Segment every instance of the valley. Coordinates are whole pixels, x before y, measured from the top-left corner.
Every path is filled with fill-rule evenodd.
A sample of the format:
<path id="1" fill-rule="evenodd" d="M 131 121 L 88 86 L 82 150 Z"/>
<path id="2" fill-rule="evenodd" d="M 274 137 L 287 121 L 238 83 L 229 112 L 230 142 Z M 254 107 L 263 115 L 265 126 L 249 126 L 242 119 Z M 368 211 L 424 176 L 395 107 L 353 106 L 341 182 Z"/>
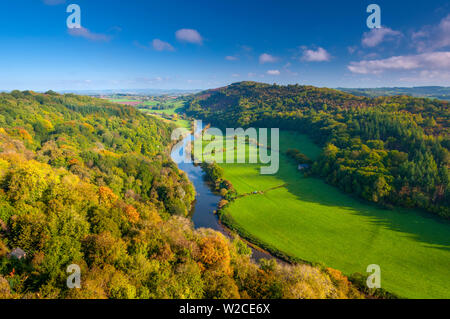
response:
<path id="1" fill-rule="evenodd" d="M 221 218 L 227 226 L 235 230 L 244 237 L 266 249 L 289 260 L 311 262 L 338 269 L 349 275 L 356 273 L 366 274 L 366 267 L 371 264 L 377 264 L 381 267 L 383 288 L 402 297 L 413 298 L 449 298 L 447 285 L 450 285 L 450 271 L 448 264 L 450 257 L 450 224 L 446 221 L 415 211 L 399 208 L 385 209 L 372 205 L 346 194 L 316 178 L 304 176 L 293 162 L 283 154 L 288 148 L 295 147 L 311 158 L 318 155 L 318 149 L 306 136 L 284 131 L 280 136 L 281 152 L 279 173 L 273 176 L 264 176 L 259 174 L 259 164 L 219 164 L 224 170 L 224 177 L 234 185 L 238 194 L 248 194 L 233 201 L 222 210 Z M 255 191 L 263 191 L 263 194 L 251 194 Z"/>
<path id="2" fill-rule="evenodd" d="M 216 163 L 222 170 L 218 181 L 222 179 L 230 182 L 233 186 L 236 195 L 225 196 L 226 202 L 221 205 L 220 217 L 224 224 L 255 244 L 287 260 L 310 263 L 338 269 L 351 277 L 356 274 L 366 274 L 366 267 L 371 264 L 379 264 L 382 270 L 383 288 L 398 296 L 408 298 L 448 298 L 450 248 L 450 225 L 448 221 L 417 209 L 388 206 L 368 202 L 326 183 L 317 176 L 311 176 L 311 172 L 304 173 L 299 171 L 295 162 L 285 154 L 288 149 L 297 149 L 315 162 L 319 162 L 323 151 L 320 146 L 305 134 L 284 129 L 280 133 L 280 169 L 276 175 L 260 175 L 260 164 L 238 163 Z M 220 139 L 209 143 L 216 144 L 215 159 L 223 157 L 225 143 Z M 227 125 L 217 120 L 222 116 L 220 109 L 215 116 L 210 119 L 221 128 Z M 248 150 L 256 146 L 247 142 L 247 154 L 234 154 L 248 159 Z M 237 113 L 227 114 L 227 119 Z M 208 108 L 212 105 L 205 105 L 204 110 Z M 204 148 L 209 142 L 203 142 Z"/>

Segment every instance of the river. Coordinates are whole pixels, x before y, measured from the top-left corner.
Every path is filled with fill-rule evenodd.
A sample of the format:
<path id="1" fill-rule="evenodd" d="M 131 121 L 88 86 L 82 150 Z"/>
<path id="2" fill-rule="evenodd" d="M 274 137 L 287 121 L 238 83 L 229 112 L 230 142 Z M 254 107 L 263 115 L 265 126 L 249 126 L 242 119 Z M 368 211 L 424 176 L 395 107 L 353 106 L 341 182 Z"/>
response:
<path id="1" fill-rule="evenodd" d="M 194 139 L 193 135 L 189 134 L 178 144 L 172 149 L 171 156 L 176 163 L 178 162 L 178 168 L 185 172 L 196 190 L 196 196 L 193 208 L 191 214 L 191 218 L 195 228 L 210 228 L 220 232 L 229 238 L 230 238 L 229 232 L 219 221 L 218 216 L 214 213 L 221 198 L 220 196 L 212 192 L 211 189 L 205 180 L 205 174 L 200 166 L 195 166 L 192 161 L 186 160 L 180 162 L 176 159 L 188 152 L 184 152 L 190 141 Z M 252 250 L 252 258 L 256 261 L 262 258 L 270 259 L 275 258 L 268 253 L 250 246 Z M 202 131 L 201 122 L 197 121 L 196 120 L 194 136 L 198 134 Z"/>

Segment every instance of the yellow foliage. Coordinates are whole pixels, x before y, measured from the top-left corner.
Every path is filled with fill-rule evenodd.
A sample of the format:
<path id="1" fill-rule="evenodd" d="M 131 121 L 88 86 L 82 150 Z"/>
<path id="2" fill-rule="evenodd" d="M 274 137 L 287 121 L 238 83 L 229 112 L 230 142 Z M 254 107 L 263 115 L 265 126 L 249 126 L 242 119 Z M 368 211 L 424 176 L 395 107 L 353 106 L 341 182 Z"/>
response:
<path id="1" fill-rule="evenodd" d="M 105 156 L 115 157 L 116 158 L 120 158 L 120 155 L 115 153 L 111 151 L 105 150 L 100 150 L 99 153 Z"/>
<path id="2" fill-rule="evenodd" d="M 88 129 L 91 133 L 95 131 L 94 127 L 91 125 L 87 123 L 83 123 L 82 125 Z"/>
<path id="3" fill-rule="evenodd" d="M 52 123 L 48 120 L 44 119 L 41 123 L 42 123 L 43 127 L 49 132 L 53 131 L 54 129 L 54 127 Z"/>
<path id="4" fill-rule="evenodd" d="M 10 163 L 7 161 L 1 158 L 0 159 L 0 179 L 2 179 L 6 173 L 10 166 Z"/>
<path id="5" fill-rule="evenodd" d="M 140 217 L 140 216 L 137 210 L 131 205 L 127 205 L 125 209 L 125 212 L 129 221 L 133 223 L 137 223 L 139 221 Z"/>
<path id="6" fill-rule="evenodd" d="M 200 257 L 201 260 L 206 267 L 222 270 L 226 273 L 231 273 L 230 264 L 230 254 L 228 245 L 224 239 L 217 235 L 201 238 L 199 245 L 201 250 Z"/>
<path id="7" fill-rule="evenodd" d="M 118 196 L 108 187 L 104 186 L 100 186 L 98 191 L 99 197 L 99 203 L 106 206 L 111 206 L 118 200 Z"/>

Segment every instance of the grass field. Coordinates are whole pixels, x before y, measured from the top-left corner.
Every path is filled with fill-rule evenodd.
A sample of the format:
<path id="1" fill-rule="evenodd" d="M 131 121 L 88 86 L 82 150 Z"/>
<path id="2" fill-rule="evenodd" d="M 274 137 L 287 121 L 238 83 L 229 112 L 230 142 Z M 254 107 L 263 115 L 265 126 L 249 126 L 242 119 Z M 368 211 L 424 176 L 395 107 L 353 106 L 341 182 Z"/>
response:
<path id="1" fill-rule="evenodd" d="M 124 98 L 115 98 L 113 99 L 109 99 L 109 101 L 114 102 L 120 102 L 118 103 L 123 102 L 136 102 L 140 101 L 136 99 Z"/>
<path id="2" fill-rule="evenodd" d="M 123 99 L 118 99 L 110 99 L 111 102 L 122 103 L 134 103 L 141 102 L 138 104 L 144 105 L 150 107 L 148 108 L 139 108 L 143 112 L 155 116 L 169 122 L 175 123 L 178 126 L 188 128 L 192 127 L 190 121 L 178 118 L 176 119 L 171 119 L 162 116 L 167 116 L 169 117 L 179 113 L 179 111 L 183 106 L 184 102 L 179 100 L 175 101 L 165 102 L 165 104 L 169 104 L 173 107 L 159 110 L 150 108 L 152 107 L 162 102 L 156 101 L 141 101 L 137 99 L 121 98 Z"/>
<path id="3" fill-rule="evenodd" d="M 378 264 L 381 268 L 381 284 L 383 288 L 402 297 L 413 298 L 450 298 L 450 223 L 416 211 L 403 209 L 386 210 L 363 202 L 346 194 L 316 178 L 306 178 L 297 169 L 293 162 L 283 154 L 289 148 L 296 148 L 311 158 L 317 157 L 321 150 L 305 136 L 281 131 L 280 138 L 280 171 L 274 176 L 259 175 L 259 164 L 220 164 L 224 169 L 226 178 L 232 182 L 239 194 L 246 194 L 256 191 L 267 191 L 262 194 L 252 194 L 238 198 L 223 210 L 223 218 L 242 234 L 268 248 L 298 259 L 314 262 L 338 269 L 348 275 L 357 272 L 366 274 L 367 265 Z"/>
<path id="4" fill-rule="evenodd" d="M 179 110 L 181 109 L 182 105 L 182 103 L 174 103 L 174 107 L 167 109 L 160 110 L 148 109 L 142 109 L 140 110 L 144 112 L 151 115 L 156 116 L 163 119 L 164 120 L 175 123 L 176 124 L 181 127 L 190 128 L 191 124 L 190 121 L 183 119 L 178 118 L 174 120 L 163 117 L 164 115 L 168 116 L 172 116 L 176 114 L 179 114 Z"/>

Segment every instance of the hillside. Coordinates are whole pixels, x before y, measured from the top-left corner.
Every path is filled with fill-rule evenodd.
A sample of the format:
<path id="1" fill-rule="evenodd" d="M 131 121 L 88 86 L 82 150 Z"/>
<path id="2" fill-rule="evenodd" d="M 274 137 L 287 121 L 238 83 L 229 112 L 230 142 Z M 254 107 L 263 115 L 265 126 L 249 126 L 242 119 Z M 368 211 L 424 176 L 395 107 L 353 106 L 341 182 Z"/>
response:
<path id="1" fill-rule="evenodd" d="M 375 88 L 337 88 L 338 90 L 353 94 L 353 95 L 371 97 L 385 96 L 404 95 L 415 97 L 430 98 L 442 100 L 450 101 L 450 87 L 430 86 L 425 86 L 421 87 L 397 87 Z"/>
<path id="2" fill-rule="evenodd" d="M 218 298 L 358 298 L 363 297 L 339 271 L 302 265 L 279 265 L 273 260 L 256 264 L 250 260 L 251 250 L 238 237 L 231 241 L 218 232 L 206 229 L 194 230 L 190 221 L 186 217 L 194 197 L 194 189 L 187 178 L 169 158 L 168 149 L 172 127 L 131 107 L 118 105 L 102 100 L 70 94 L 60 95 L 50 91 L 45 94 L 15 91 L 0 94 L 0 298 Z M 81 289 L 69 289 L 66 283 L 69 275 L 66 268 L 72 264 L 78 265 L 81 271 Z"/>
<path id="3" fill-rule="evenodd" d="M 218 127 L 277 127 L 283 130 L 293 130 L 308 134 L 317 144 L 323 147 L 322 155 L 313 165 L 312 172 L 346 192 L 355 194 L 368 201 L 385 206 L 396 205 L 407 207 L 419 207 L 444 217 L 450 217 L 450 190 L 449 186 L 450 142 L 449 132 L 450 112 L 448 102 L 421 98 L 401 96 L 370 98 L 356 96 L 335 90 L 295 85 L 282 86 L 251 82 L 239 82 L 226 87 L 201 92 L 193 97 L 186 110 L 187 114 L 207 121 Z"/>

